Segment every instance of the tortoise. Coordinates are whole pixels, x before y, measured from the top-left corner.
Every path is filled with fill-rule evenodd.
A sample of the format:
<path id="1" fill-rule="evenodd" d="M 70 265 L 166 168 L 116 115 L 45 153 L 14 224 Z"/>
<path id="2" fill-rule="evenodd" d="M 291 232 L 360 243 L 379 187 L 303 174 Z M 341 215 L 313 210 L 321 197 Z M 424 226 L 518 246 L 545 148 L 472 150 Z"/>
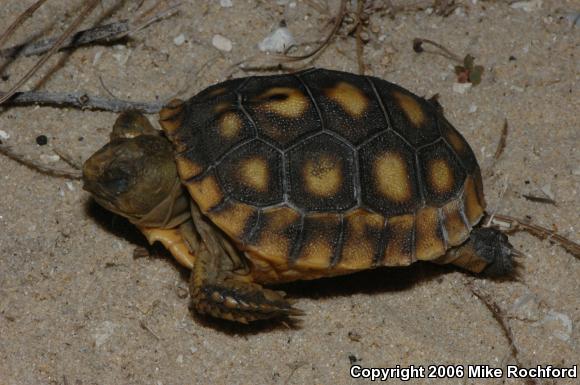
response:
<path id="1" fill-rule="evenodd" d="M 150 243 L 161 242 L 182 265 L 191 269 L 190 290 L 192 306 L 198 313 L 244 323 L 262 319 L 303 314 L 283 292 L 266 289 L 262 285 L 348 274 L 382 266 L 405 266 L 419 260 L 459 266 L 471 272 L 492 275 L 508 275 L 513 269 L 513 250 L 506 235 L 496 229 L 480 225 L 485 209 L 482 180 L 476 157 L 466 140 L 446 119 L 439 104 L 379 78 L 323 69 L 312 69 L 291 74 L 236 78 L 211 86 L 186 101 L 172 100 L 160 112 L 161 133 L 136 111 L 119 115 L 107 144 L 88 159 L 83 166 L 84 187 L 101 206 L 127 218 L 140 229 Z"/>

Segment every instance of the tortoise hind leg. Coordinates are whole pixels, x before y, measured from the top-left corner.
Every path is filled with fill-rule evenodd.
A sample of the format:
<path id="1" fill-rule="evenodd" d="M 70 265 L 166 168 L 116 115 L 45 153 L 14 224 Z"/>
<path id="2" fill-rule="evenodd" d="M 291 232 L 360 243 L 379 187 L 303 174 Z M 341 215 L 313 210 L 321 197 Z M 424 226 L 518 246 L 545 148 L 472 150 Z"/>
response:
<path id="1" fill-rule="evenodd" d="M 222 271 L 221 261 L 228 256 L 221 257 L 212 255 L 205 247 L 197 256 L 190 282 L 190 288 L 193 306 L 197 312 L 232 321 L 246 323 L 257 320 L 296 315 L 302 315 L 301 311 L 292 307 L 292 302 L 284 298 L 284 293 L 266 289 L 256 283 L 246 280 L 241 276 L 231 273 Z"/>
<path id="2" fill-rule="evenodd" d="M 466 242 L 459 246 L 450 250 L 443 256 L 433 262 L 442 264 L 446 264 L 450 263 L 475 273 L 479 273 L 490 276 L 502 276 L 509 275 L 514 269 L 514 264 L 513 257 L 516 253 L 505 234 L 498 230 L 493 228 L 476 228 L 471 231 L 470 237 Z"/>

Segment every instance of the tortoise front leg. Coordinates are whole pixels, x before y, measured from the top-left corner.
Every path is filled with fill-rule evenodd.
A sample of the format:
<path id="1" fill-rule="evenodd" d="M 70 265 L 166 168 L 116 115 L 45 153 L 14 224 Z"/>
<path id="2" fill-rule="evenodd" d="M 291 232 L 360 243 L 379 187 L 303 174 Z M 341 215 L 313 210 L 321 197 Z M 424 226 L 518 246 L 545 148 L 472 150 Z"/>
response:
<path id="1" fill-rule="evenodd" d="M 139 226 L 140 231 L 144 234 L 150 245 L 157 241 L 163 244 L 163 245 L 175 258 L 181 265 L 189 269 L 193 269 L 195 259 L 195 255 L 190 251 L 194 249 L 191 244 L 191 240 L 188 239 L 187 233 L 191 233 L 193 229 L 193 225 L 190 220 L 175 228 L 168 229 L 158 228 L 149 228 Z"/>
<path id="2" fill-rule="evenodd" d="M 256 320 L 303 314 L 300 310 L 293 308 L 291 301 L 284 298 L 285 293 L 266 289 L 260 285 L 251 281 L 248 276 L 242 276 L 235 273 L 223 270 L 223 264 L 228 258 L 227 254 L 217 255 L 212 255 L 209 249 L 205 248 L 198 253 L 190 280 L 190 289 L 193 306 L 197 312 L 232 321 L 247 323 Z"/>

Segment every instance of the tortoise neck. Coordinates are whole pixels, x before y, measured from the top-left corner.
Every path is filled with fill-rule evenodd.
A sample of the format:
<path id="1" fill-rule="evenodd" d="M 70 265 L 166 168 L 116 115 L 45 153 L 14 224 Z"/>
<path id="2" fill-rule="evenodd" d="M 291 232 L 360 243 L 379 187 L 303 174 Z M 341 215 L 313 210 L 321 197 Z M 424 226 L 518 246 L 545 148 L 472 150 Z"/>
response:
<path id="1" fill-rule="evenodd" d="M 189 200 L 184 191 L 180 179 L 176 178 L 173 186 L 169 195 L 150 211 L 142 216 L 133 216 L 128 218 L 132 223 L 139 227 L 160 228 L 173 228 L 178 226 L 191 218 L 191 214 Z"/>

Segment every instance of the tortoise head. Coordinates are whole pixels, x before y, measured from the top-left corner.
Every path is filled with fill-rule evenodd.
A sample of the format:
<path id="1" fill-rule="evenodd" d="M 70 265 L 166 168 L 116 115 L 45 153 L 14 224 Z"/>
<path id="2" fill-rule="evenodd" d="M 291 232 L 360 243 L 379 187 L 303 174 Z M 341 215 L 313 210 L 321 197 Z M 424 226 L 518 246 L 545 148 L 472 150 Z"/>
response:
<path id="1" fill-rule="evenodd" d="M 115 124 L 109 142 L 89 158 L 83 165 L 83 173 L 84 189 L 91 193 L 95 200 L 102 206 L 109 210 L 128 218 L 135 223 L 152 212 L 163 203 L 171 196 L 182 195 L 171 145 L 167 139 L 162 136 L 155 130 L 144 116 L 136 112 L 128 112 L 120 115 Z M 171 216 L 166 211 L 159 215 Z M 167 207 L 173 207 L 173 199 Z M 143 225 L 153 225 L 148 222 Z M 178 194 L 174 191 L 179 188 Z"/>

